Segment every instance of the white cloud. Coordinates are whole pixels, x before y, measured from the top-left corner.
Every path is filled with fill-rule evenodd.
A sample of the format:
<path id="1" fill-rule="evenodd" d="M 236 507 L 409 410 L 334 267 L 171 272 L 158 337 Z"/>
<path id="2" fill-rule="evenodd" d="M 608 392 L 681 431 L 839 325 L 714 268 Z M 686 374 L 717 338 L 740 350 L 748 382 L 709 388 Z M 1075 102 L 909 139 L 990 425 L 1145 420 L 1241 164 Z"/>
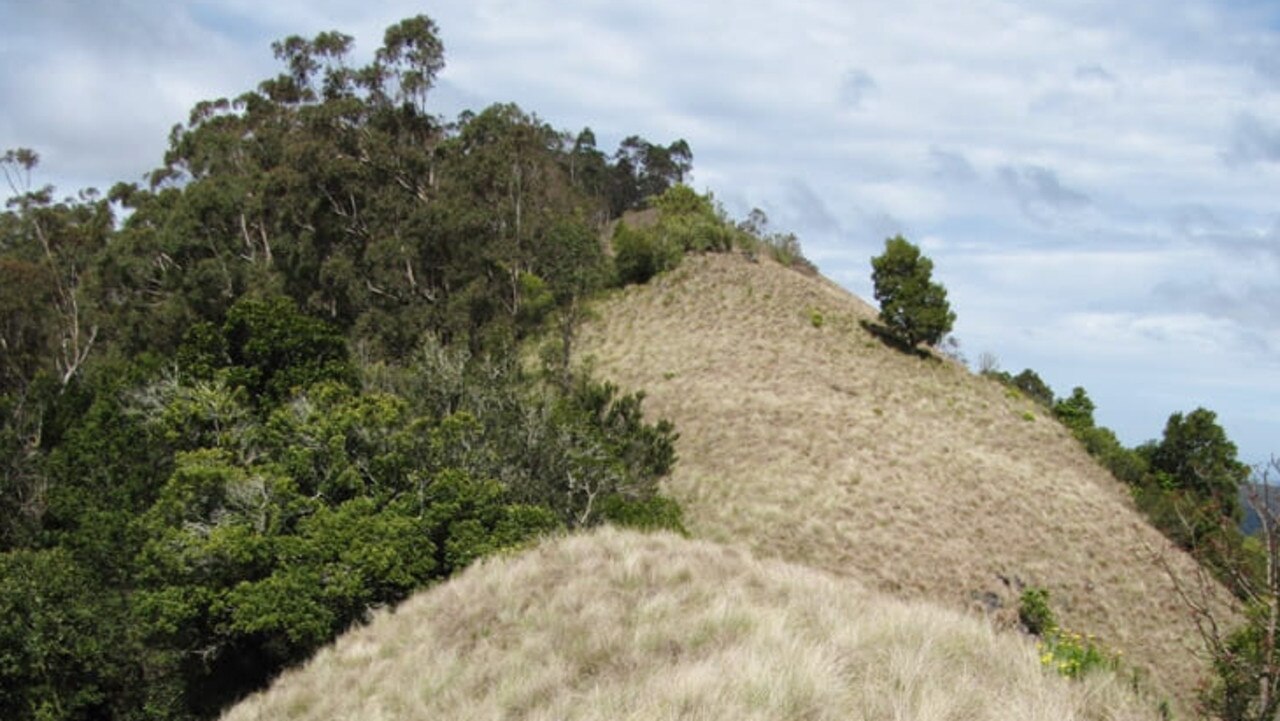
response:
<path id="1" fill-rule="evenodd" d="M 1230 146 L 1226 152 L 1227 159 L 1232 162 L 1280 162 L 1280 124 L 1268 123 L 1252 113 L 1246 112 L 1237 117 L 1232 128 Z"/>
<path id="2" fill-rule="evenodd" d="M 362 3 L 349 0 L 120 1 L 109 6 L 55 0 L 9 4 L 0 42 L 0 144 L 33 146 L 46 157 L 45 178 L 67 187 L 135 178 L 159 162 L 167 132 L 196 99 L 239 93 L 275 71 L 267 44 L 277 37 L 337 28 L 356 36 L 358 57 L 373 52 L 387 24 L 425 10 L 440 24 L 448 60 L 437 95 L 442 113 L 512 99 L 560 127 L 592 126 L 606 147 L 633 132 L 661 142 L 684 136 L 695 150 L 695 183 L 713 189 L 734 213 L 763 206 L 780 228 L 796 231 L 825 272 L 865 294 L 868 259 L 893 232 L 925 240 L 957 305 L 961 337 L 972 351 L 988 350 L 1046 368 L 1060 384 L 1096 386 L 1103 418 L 1109 405 L 1127 409 L 1115 420 L 1129 436 L 1158 433 L 1164 404 L 1187 388 L 1253 438 L 1250 453 L 1264 454 L 1263 436 L 1280 436 L 1279 397 L 1266 353 L 1277 349 L 1280 247 L 1275 191 L 1280 179 L 1280 83 L 1275 82 L 1280 28 L 1264 5 L 1177 0 L 1124 3 L 1070 0 L 864 3 L 827 1 L 736 3 L 472 0 L 424 8 L 419 2 Z M 1220 391 L 1223 380 L 1257 388 L 1249 394 Z"/>
<path id="3" fill-rule="evenodd" d="M 875 91 L 877 84 L 869 73 L 862 69 L 854 69 L 847 72 L 840 82 L 839 97 L 841 102 L 850 108 L 855 110 L 862 109 L 868 97 Z"/>

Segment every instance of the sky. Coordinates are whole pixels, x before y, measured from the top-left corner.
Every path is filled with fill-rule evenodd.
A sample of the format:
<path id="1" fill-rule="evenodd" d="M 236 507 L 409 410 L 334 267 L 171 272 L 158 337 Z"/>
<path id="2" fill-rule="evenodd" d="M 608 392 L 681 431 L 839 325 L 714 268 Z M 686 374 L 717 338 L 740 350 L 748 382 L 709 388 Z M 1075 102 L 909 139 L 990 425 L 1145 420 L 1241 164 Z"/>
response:
<path id="1" fill-rule="evenodd" d="M 0 0 L 0 148 L 31 147 L 43 157 L 36 183 L 53 183 L 62 194 L 136 179 L 160 164 L 170 130 L 198 100 L 239 95 L 280 70 L 269 49 L 272 39 L 336 29 L 355 36 L 357 61 L 374 52 L 387 25 L 423 12 L 438 22 L 447 57 L 431 102 L 443 116 L 509 101 L 568 131 L 591 126 L 606 151 L 632 133 L 659 143 L 684 138 L 694 150 L 694 187 L 711 191 L 734 217 L 761 207 L 777 229 L 795 232 L 821 272 L 870 301 L 869 259 L 899 233 L 924 248 L 959 317 L 954 332 L 970 362 L 991 353 L 1005 370 L 1035 369 L 1061 396 L 1082 385 L 1098 406 L 1096 417 L 1130 445 L 1160 436 L 1169 414 L 1202 406 L 1214 410 L 1248 463 L 1280 451 L 1280 2 L 1027 0 L 768 1 L 606 0 L 453 0 L 446 2 L 319 0 Z"/>

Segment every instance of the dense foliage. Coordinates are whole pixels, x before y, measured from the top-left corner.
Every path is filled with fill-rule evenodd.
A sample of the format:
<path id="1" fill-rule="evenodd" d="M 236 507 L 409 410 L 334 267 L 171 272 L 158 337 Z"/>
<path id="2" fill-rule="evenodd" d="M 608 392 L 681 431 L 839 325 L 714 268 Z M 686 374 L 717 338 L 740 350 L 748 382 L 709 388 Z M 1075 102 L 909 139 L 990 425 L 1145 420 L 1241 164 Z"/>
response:
<path id="1" fill-rule="evenodd" d="M 200 103 L 172 134 L 169 150 L 147 186 L 117 184 L 105 197 L 91 191 L 63 200 L 29 182 L 39 159 L 31 150 L 9 151 L 0 163 L 16 195 L 0 218 L 0 717 L 8 719 L 205 719 L 381 607 L 490 553 L 552 531 L 610 521 L 650 528 L 680 528 L 680 508 L 657 493 L 657 482 L 675 463 L 673 427 L 644 420 L 641 399 L 569 367 L 569 348 L 585 299 L 618 279 L 599 239 L 607 220 L 659 197 L 672 208 L 664 223 L 682 250 L 707 249 L 700 217 L 721 220 L 708 201 L 679 185 L 693 158 L 683 140 L 663 146 L 630 136 L 611 158 L 597 149 L 591 130 L 566 135 L 513 105 L 496 105 L 445 124 L 425 104 L 444 54 L 433 22 L 422 15 L 389 27 L 370 65 L 350 66 L 351 37 L 334 32 L 274 44 L 285 71 L 238 97 Z M 521 365 L 519 344 L 534 334 L 560 338 L 562 354 L 551 375 Z"/>
<path id="2" fill-rule="evenodd" d="M 922 254 L 919 248 L 899 235 L 886 240 L 884 253 L 872 259 L 872 277 L 875 297 L 880 304 L 880 319 L 890 334 L 912 348 L 922 342 L 934 346 L 950 331 L 955 321 L 955 314 L 950 308 L 945 287 L 932 281 L 933 262 Z"/>

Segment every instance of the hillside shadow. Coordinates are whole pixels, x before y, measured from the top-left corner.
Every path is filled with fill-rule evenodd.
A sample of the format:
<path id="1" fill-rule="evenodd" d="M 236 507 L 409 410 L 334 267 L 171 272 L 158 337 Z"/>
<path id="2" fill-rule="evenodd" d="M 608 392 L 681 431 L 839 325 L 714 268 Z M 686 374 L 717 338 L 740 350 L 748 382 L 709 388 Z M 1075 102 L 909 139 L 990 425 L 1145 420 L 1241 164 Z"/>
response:
<path id="1" fill-rule="evenodd" d="M 908 344 L 889 331 L 885 326 L 862 318 L 859 322 L 861 327 L 888 347 L 904 354 L 927 360 L 934 357 L 929 351 Z"/>

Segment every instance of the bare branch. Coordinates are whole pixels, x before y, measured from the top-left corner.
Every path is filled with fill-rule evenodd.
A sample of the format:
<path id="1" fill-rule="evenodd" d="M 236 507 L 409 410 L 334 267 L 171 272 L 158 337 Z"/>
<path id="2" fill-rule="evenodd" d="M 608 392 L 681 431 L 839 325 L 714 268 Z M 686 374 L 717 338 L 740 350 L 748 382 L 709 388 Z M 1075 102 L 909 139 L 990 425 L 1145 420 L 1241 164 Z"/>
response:
<path id="1" fill-rule="evenodd" d="M 1280 474 L 1280 460 L 1273 458 L 1269 464 L 1254 470 L 1257 482 L 1245 488 L 1246 503 L 1258 516 L 1261 527 L 1258 537 L 1264 557 L 1263 569 L 1252 568 L 1249 553 L 1228 547 L 1225 534 L 1235 533 L 1233 518 L 1224 515 L 1216 519 L 1225 535 L 1211 539 L 1209 548 L 1220 576 L 1233 588 L 1238 597 L 1226 597 L 1207 566 L 1197 563 L 1190 577 L 1178 572 L 1166 552 L 1149 551 L 1153 561 L 1167 576 L 1180 603 L 1187 609 L 1218 676 L 1216 686 L 1204 697 L 1210 714 L 1229 713 L 1232 719 L 1274 721 L 1280 711 L 1280 590 L 1280 524 L 1270 498 L 1272 477 Z M 1177 519 L 1189 531 L 1193 525 L 1179 508 Z"/>

